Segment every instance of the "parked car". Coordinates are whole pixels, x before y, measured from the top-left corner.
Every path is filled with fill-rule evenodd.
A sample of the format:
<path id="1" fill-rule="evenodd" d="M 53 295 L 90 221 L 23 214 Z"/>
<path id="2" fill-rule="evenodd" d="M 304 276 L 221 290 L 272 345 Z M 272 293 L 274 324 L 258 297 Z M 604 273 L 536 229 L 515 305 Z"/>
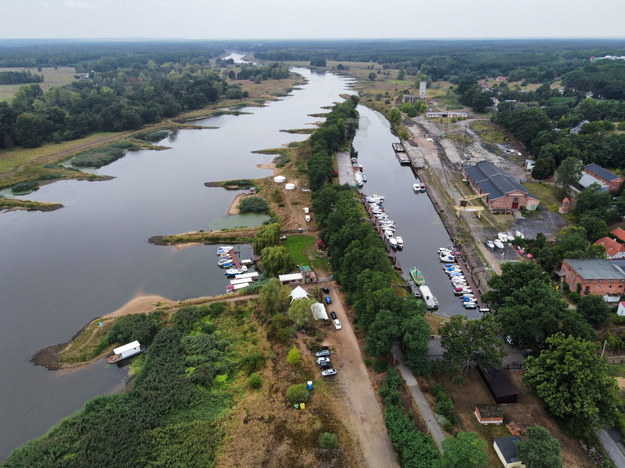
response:
<path id="1" fill-rule="evenodd" d="M 322 357 L 329 357 L 331 354 L 330 350 L 326 349 L 322 349 L 324 350 L 317 351 L 315 354 L 315 355 L 317 358 Z"/>
<path id="2" fill-rule="evenodd" d="M 328 364 L 331 362 L 329 357 L 320 357 L 316 359 L 317 364 L 320 365 L 328 363 Z"/>
<path id="3" fill-rule="evenodd" d="M 325 287 L 322 287 L 321 290 L 324 294 L 329 294 L 330 291 L 329 288 Z"/>
<path id="4" fill-rule="evenodd" d="M 329 362 L 325 363 L 319 364 L 319 366 L 322 371 L 328 369 L 332 369 L 332 364 Z"/>
<path id="5" fill-rule="evenodd" d="M 321 375 L 325 377 L 328 376 L 333 376 L 337 374 L 337 372 L 334 368 L 330 368 L 330 369 L 323 370 L 321 373 Z"/>
<path id="6" fill-rule="evenodd" d="M 326 304 L 332 304 L 332 301 L 330 296 L 325 296 L 325 300 Z"/>
<path id="7" fill-rule="evenodd" d="M 342 326 L 339 320 L 338 319 L 334 319 L 334 325 L 337 331 L 342 329 Z"/>
<path id="8" fill-rule="evenodd" d="M 333 320 L 337 319 L 337 316 L 335 312 L 333 311 L 330 312 L 330 316 Z"/>

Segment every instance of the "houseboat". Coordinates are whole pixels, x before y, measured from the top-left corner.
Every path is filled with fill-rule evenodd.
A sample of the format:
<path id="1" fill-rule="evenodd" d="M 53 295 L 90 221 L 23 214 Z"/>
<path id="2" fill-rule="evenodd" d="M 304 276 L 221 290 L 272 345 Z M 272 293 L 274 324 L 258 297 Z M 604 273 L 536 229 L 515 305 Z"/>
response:
<path id="1" fill-rule="evenodd" d="M 426 304 L 428 310 L 433 310 L 438 309 L 439 304 L 437 299 L 432 293 L 428 286 L 422 285 L 418 287 L 422 297 Z"/>
<path id="2" fill-rule="evenodd" d="M 145 351 L 146 347 L 142 345 L 137 341 L 132 342 L 124 345 L 117 348 L 114 348 L 113 352 L 114 354 L 108 358 L 107 357 L 107 362 L 111 364 L 115 364 L 135 355 L 139 354 Z"/>

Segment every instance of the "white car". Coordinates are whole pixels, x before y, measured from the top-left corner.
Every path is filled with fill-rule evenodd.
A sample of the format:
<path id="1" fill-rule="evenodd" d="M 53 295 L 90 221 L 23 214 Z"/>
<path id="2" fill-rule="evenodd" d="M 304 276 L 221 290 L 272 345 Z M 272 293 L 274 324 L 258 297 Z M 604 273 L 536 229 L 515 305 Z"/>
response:
<path id="1" fill-rule="evenodd" d="M 334 320 L 334 325 L 336 329 L 337 330 L 341 330 L 342 328 L 342 326 L 339 320 L 337 319 Z"/>
<path id="2" fill-rule="evenodd" d="M 305 220 L 306 222 L 310 222 L 311 221 L 311 217 L 309 215 L 305 215 Z"/>
<path id="3" fill-rule="evenodd" d="M 325 377 L 328 376 L 333 376 L 337 374 L 337 371 L 333 368 L 330 369 L 322 370 L 321 375 Z"/>
<path id="4" fill-rule="evenodd" d="M 329 357 L 320 357 L 316 359 L 316 361 L 318 365 L 322 365 L 327 363 L 328 364 L 331 362 Z"/>
<path id="5" fill-rule="evenodd" d="M 308 214 L 309 213 L 309 209 L 308 207 L 304 207 L 303 210 L 305 214 Z"/>

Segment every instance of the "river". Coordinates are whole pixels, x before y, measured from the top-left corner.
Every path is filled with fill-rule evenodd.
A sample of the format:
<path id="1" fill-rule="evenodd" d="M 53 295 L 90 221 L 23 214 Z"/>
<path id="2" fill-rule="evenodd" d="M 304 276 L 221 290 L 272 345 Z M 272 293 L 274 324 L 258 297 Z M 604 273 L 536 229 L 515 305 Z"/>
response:
<path id="1" fill-rule="evenodd" d="M 60 181 L 43 187 L 24 199 L 61 202 L 65 208 L 51 212 L 9 212 L 0 214 L 0 299 L 0 376 L 0 460 L 4 459 L 12 449 L 43 433 L 60 420 L 78 409 L 92 396 L 121 389 L 127 372 L 100 361 L 86 368 L 70 373 L 53 372 L 29 363 L 32 355 L 41 348 L 66 341 L 92 318 L 112 312 L 139 294 L 154 294 L 176 299 L 222 294 L 228 281 L 216 266 L 214 249 L 201 246 L 179 250 L 151 245 L 146 241 L 150 236 L 206 229 L 222 223 L 232 198 L 238 193 L 203 186 L 208 181 L 269 176 L 270 172 L 256 167 L 257 163 L 268 162 L 273 157 L 253 154 L 253 150 L 278 147 L 291 141 L 303 141 L 308 135 L 280 133 L 281 129 L 304 128 L 319 120 L 307 114 L 325 112 L 322 108 L 340 100 L 339 94 L 348 92 L 349 80 L 332 74 L 313 73 L 306 69 L 294 69 L 308 79 L 308 83 L 288 96 L 263 107 L 244 109 L 245 115 L 224 115 L 196 122 L 219 129 L 181 130 L 160 143 L 172 148 L 166 151 L 140 151 L 130 153 L 123 158 L 94 172 L 116 177 L 108 182 Z"/>
<path id="2" fill-rule="evenodd" d="M 384 205 L 391 218 L 396 222 L 397 234 L 403 238 L 405 246 L 403 250 L 397 252 L 397 256 L 406 275 L 412 266 L 417 266 L 423 273 L 427 284 L 439 301 L 438 314 L 448 316 L 460 314 L 476 319 L 480 314 L 477 310 L 465 310 L 453 292 L 450 280 L 444 272 L 437 256 L 437 248 L 449 246 L 452 242 L 428 195 L 424 193 L 415 194 L 412 187 L 416 178 L 409 166 L 400 166 L 391 145 L 399 140 L 390 131 L 390 124 L 380 113 L 360 105 L 358 109 L 360 115 L 359 126 L 353 145 L 358 152 L 358 160 L 363 166 L 367 180 L 361 192 L 368 194 L 378 193 L 385 196 Z"/>

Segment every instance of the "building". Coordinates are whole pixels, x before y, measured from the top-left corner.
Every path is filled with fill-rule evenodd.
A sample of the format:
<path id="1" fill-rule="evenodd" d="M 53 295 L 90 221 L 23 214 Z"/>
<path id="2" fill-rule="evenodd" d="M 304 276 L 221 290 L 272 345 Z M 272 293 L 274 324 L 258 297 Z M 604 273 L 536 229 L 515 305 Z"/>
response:
<path id="1" fill-rule="evenodd" d="M 517 443 L 523 440 L 518 436 L 507 436 L 509 437 L 498 438 L 493 441 L 493 446 L 500 460 L 505 468 L 525 468 L 525 466 L 519 458 Z"/>
<path id="2" fill-rule="evenodd" d="M 503 369 L 486 368 L 478 367 L 481 376 L 493 398 L 497 404 L 512 403 L 516 403 L 518 398 L 518 390 Z"/>
<path id="3" fill-rule="evenodd" d="M 468 117 L 468 113 L 464 112 L 448 111 L 440 112 L 434 112 L 430 111 L 425 114 L 427 118 L 466 118 Z"/>
<path id="4" fill-rule="evenodd" d="M 609 296 L 615 296 L 619 297 L 624 294 L 625 282 L 625 272 L 622 266 L 615 261 L 611 261 L 606 259 L 564 259 L 559 274 L 562 279 L 569 287 L 572 291 L 576 291 L 584 295 L 603 295 L 605 300 L 609 300 Z"/>
<path id="5" fill-rule="evenodd" d="M 422 100 L 426 100 L 427 98 L 426 87 L 427 89 L 427 81 L 420 81 L 419 92 L 419 99 Z"/>
<path id="6" fill-rule="evenodd" d="M 504 418 L 503 411 L 499 405 L 483 404 L 477 404 L 474 413 L 477 419 L 480 424 L 494 424 L 496 425 L 503 424 Z"/>
<path id="7" fill-rule="evenodd" d="M 312 314 L 315 320 L 329 320 L 329 318 L 326 310 L 324 305 L 318 302 L 313 304 L 312 303 L 311 308 Z"/>
<path id="8" fill-rule="evenodd" d="M 606 251 L 607 259 L 618 259 L 625 258 L 625 245 L 624 245 L 609 237 L 604 237 L 597 240 L 593 245 L 603 245 Z"/>
<path id="9" fill-rule="evenodd" d="M 594 163 L 592 163 L 585 166 L 581 177 L 578 184 L 584 188 L 586 188 L 592 184 L 597 183 L 612 193 L 618 192 L 623 184 L 624 178 L 613 173 Z"/>
<path id="10" fill-rule="evenodd" d="M 464 173 L 467 180 L 478 193 L 483 194 L 488 194 L 483 198 L 492 212 L 509 212 L 517 209 L 524 208 L 528 210 L 535 210 L 539 204 L 539 200 L 531 195 L 528 190 L 504 171 L 496 166 L 491 161 L 481 161 L 476 165 L 464 168 Z"/>
<path id="11" fill-rule="evenodd" d="M 619 241 L 624 242 L 625 242 L 625 230 L 619 227 L 611 231 L 611 234 L 619 240 Z"/>

